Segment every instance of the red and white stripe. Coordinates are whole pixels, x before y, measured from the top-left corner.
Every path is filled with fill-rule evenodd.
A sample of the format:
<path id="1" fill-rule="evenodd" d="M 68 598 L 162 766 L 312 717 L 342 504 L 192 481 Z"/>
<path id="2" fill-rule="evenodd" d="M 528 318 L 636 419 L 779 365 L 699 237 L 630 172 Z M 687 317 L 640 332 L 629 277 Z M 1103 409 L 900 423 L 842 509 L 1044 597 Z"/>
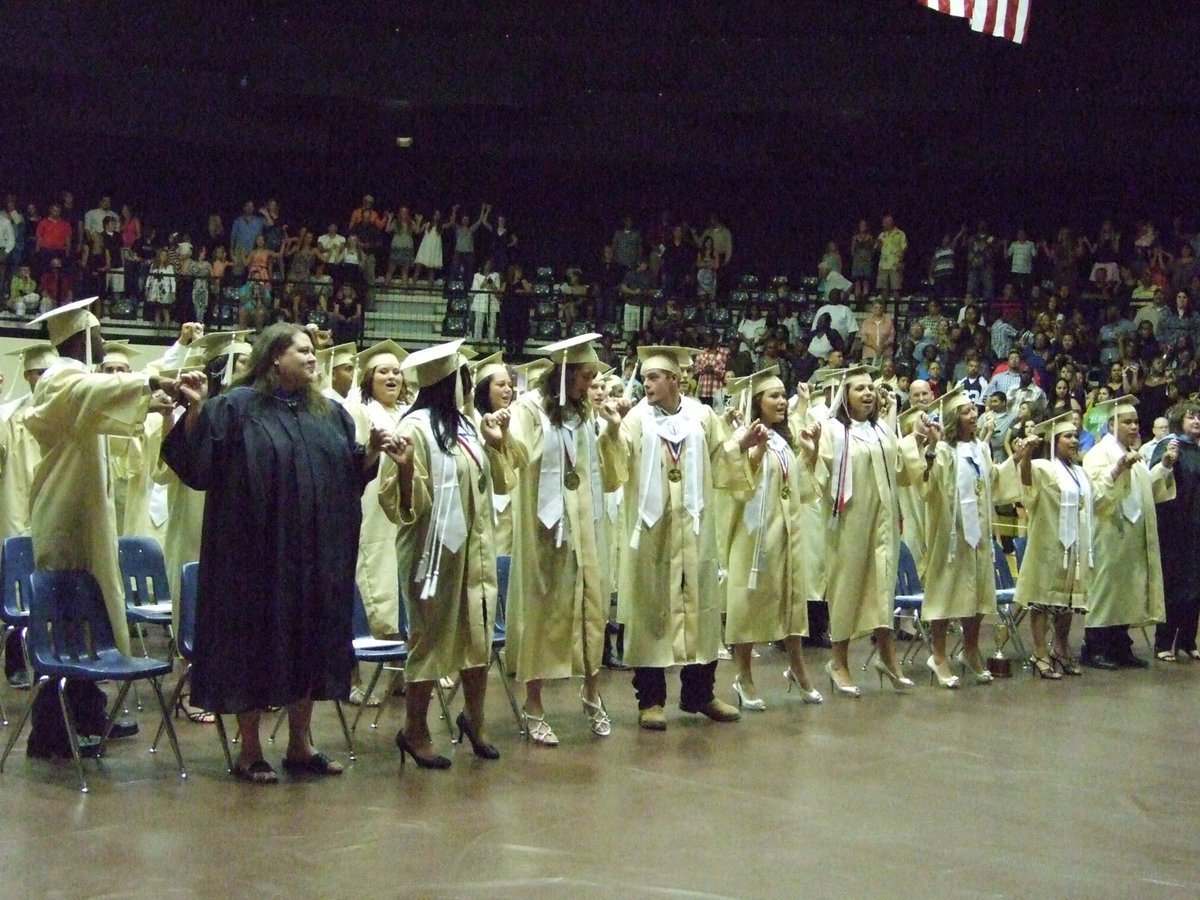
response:
<path id="1" fill-rule="evenodd" d="M 1004 38 L 1017 43 L 1023 43 L 1027 30 L 1031 0 L 919 0 L 926 7 L 945 14 L 967 19 L 974 31 Z"/>

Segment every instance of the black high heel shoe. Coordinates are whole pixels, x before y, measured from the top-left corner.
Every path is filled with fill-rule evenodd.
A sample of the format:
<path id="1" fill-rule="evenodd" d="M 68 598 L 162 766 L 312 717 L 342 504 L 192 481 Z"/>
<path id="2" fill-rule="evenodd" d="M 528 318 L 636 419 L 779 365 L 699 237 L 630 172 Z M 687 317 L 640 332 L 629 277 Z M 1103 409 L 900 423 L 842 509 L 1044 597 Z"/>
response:
<path id="1" fill-rule="evenodd" d="M 403 731 L 397 731 L 395 742 L 401 753 L 401 763 L 403 768 L 405 755 L 411 756 L 418 767 L 425 769 L 449 769 L 453 763 L 449 758 L 439 755 L 431 757 L 424 757 L 417 755 L 407 740 Z"/>
<path id="2" fill-rule="evenodd" d="M 479 741 L 468 724 L 464 713 L 460 712 L 456 720 L 456 724 L 459 730 L 458 741 L 461 745 L 464 734 L 470 742 L 474 753 L 478 758 L 493 760 L 501 758 L 499 750 L 492 744 Z"/>

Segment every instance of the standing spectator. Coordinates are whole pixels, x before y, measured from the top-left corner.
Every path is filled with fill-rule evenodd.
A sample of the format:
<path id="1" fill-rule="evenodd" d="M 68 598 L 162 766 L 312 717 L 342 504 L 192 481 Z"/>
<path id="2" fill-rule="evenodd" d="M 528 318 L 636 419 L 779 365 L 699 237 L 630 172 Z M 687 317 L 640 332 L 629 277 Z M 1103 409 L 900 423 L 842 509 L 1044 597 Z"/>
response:
<path id="1" fill-rule="evenodd" d="M 256 213 L 253 201 L 248 200 L 244 203 L 242 215 L 235 219 L 230 232 L 231 258 L 234 271 L 240 273 L 245 269 L 248 255 L 254 250 L 256 240 L 264 232 L 265 220 Z"/>
<path id="2" fill-rule="evenodd" d="M 41 263 L 38 248 L 37 230 L 40 224 L 41 217 L 35 204 L 29 203 L 24 214 L 25 230 L 25 244 L 22 259 L 30 264 L 36 277 L 41 271 Z"/>
<path id="3" fill-rule="evenodd" d="M 636 269 L 641 258 L 643 249 L 642 235 L 634 226 L 634 221 L 632 215 L 625 215 L 623 222 L 623 227 L 614 232 L 612 243 L 617 261 L 628 271 Z"/>
<path id="4" fill-rule="evenodd" d="M 859 333 L 862 344 L 861 362 L 866 363 L 876 363 L 882 359 L 892 357 L 895 346 L 895 327 L 893 317 L 886 313 L 884 301 L 876 299 L 871 305 L 870 313 L 860 326 Z"/>
<path id="5" fill-rule="evenodd" d="M 45 271 L 53 260 L 64 261 L 70 256 L 72 237 L 71 224 L 62 217 L 60 204 L 52 203 L 47 216 L 39 221 L 36 228 L 36 248 L 38 255 L 38 264 L 41 271 Z"/>
<path id="6" fill-rule="evenodd" d="M 626 272 L 619 290 L 624 302 L 623 326 L 627 340 L 633 335 L 642 331 L 648 318 L 644 309 L 649 305 L 654 293 L 653 275 L 649 270 L 648 260 L 643 257 L 637 261 L 636 268 Z"/>
<path id="7" fill-rule="evenodd" d="M 264 206 L 258 212 L 264 223 L 262 234 L 267 248 L 273 252 L 280 253 L 287 237 L 288 225 L 282 221 L 278 202 L 274 199 L 269 199 Z"/>
<path id="8" fill-rule="evenodd" d="M 694 268 L 695 247 L 685 240 L 683 228 L 675 225 L 663 251 L 661 269 L 661 282 L 665 296 L 669 299 L 681 299 L 687 296 L 688 288 L 691 283 L 691 274 Z"/>
<path id="9" fill-rule="evenodd" d="M 707 329 L 705 347 L 695 358 L 693 371 L 697 379 L 697 395 L 701 402 L 714 407 L 714 397 L 724 383 L 728 355 L 728 351 L 719 344 L 719 332 L 715 329 Z"/>
<path id="10" fill-rule="evenodd" d="M 176 280 L 176 272 L 169 262 L 167 248 L 161 248 L 155 254 L 145 288 L 145 302 L 148 313 L 153 313 L 153 324 L 157 326 L 170 324 L 170 311 L 175 302 Z"/>
<path id="11" fill-rule="evenodd" d="M 717 290 L 717 277 L 720 267 L 720 262 L 711 236 L 706 236 L 702 240 L 696 259 L 696 276 L 698 300 L 702 307 L 714 298 Z"/>
<path id="12" fill-rule="evenodd" d="M 415 225 L 423 236 L 416 255 L 416 276 L 419 280 L 423 274 L 427 275 L 427 280 L 430 286 L 440 276 L 444 263 L 441 214 L 440 210 L 435 210 L 431 219 L 423 223 L 420 213 L 416 216 Z"/>
<path id="13" fill-rule="evenodd" d="M 817 310 L 813 317 L 814 323 L 824 312 L 830 316 L 830 324 L 840 335 L 844 344 L 849 347 L 853 335 L 858 331 L 858 321 L 852 310 L 844 302 L 844 295 L 842 291 L 836 289 L 830 292 L 826 303 Z"/>
<path id="14" fill-rule="evenodd" d="M 886 299 L 894 301 L 902 287 L 904 258 L 908 246 L 906 234 L 896 226 L 892 215 L 883 216 L 881 233 L 874 243 L 879 252 L 879 267 L 876 285 Z"/>
<path id="15" fill-rule="evenodd" d="M 354 285 L 346 283 L 342 285 L 330 311 L 329 324 L 332 331 L 334 345 L 353 343 L 357 346 L 363 330 L 363 309 Z"/>
<path id="16" fill-rule="evenodd" d="M 6 282 L 7 267 L 16 247 L 16 234 L 8 214 L 0 214 L 0 289 L 2 289 Z"/>
<path id="17" fill-rule="evenodd" d="M 624 269 L 616 260 L 612 245 L 605 245 L 602 252 L 602 259 L 598 270 L 592 279 L 593 313 L 597 326 L 616 322 L 619 290 L 624 277 Z"/>
<path id="18" fill-rule="evenodd" d="M 472 224 L 469 215 L 464 213 L 454 225 L 454 254 L 452 264 L 451 277 L 466 281 L 472 278 L 475 273 L 475 232 L 481 225 L 489 208 L 485 203 L 481 208 L 478 219 Z M 452 210 L 451 219 L 454 220 L 454 215 L 458 208 L 457 204 Z"/>
<path id="19" fill-rule="evenodd" d="M 1027 299 L 1033 283 L 1033 263 L 1036 252 L 1036 245 L 1030 240 L 1025 228 L 1018 228 L 1016 240 L 1009 243 L 1005 252 L 1007 257 L 1010 261 L 1010 280 L 1021 299 Z"/>
<path id="20" fill-rule="evenodd" d="M 104 230 L 104 222 L 107 217 L 116 214 L 111 205 L 111 197 L 106 195 L 101 197 L 96 208 L 88 211 L 85 215 L 83 221 L 84 238 L 93 248 L 98 243 Z"/>
<path id="21" fill-rule="evenodd" d="M 415 258 L 415 227 L 408 206 L 401 206 L 396 216 L 389 221 L 387 230 L 391 235 L 389 250 L 389 259 L 384 282 L 390 287 L 397 267 L 401 272 L 401 287 L 406 290 L 412 277 Z"/>
<path id="22" fill-rule="evenodd" d="M 228 249 L 228 239 L 221 215 L 215 211 L 209 213 L 201 238 L 203 246 L 207 248 L 210 259 L 215 258 L 215 251 L 218 246 Z"/>
<path id="23" fill-rule="evenodd" d="M 854 286 L 854 294 L 856 301 L 865 298 L 871 293 L 871 284 L 874 267 L 874 256 L 876 239 L 870 230 L 868 221 L 864 219 L 859 222 L 858 229 L 851 239 L 851 276 Z"/>
<path id="24" fill-rule="evenodd" d="M 352 214 L 349 229 L 349 236 L 356 239 L 360 256 L 360 262 L 365 288 L 363 299 L 367 309 L 371 309 L 376 275 L 376 255 L 383 246 L 385 234 L 384 229 L 389 221 L 372 209 L 373 198 L 370 194 L 363 198 L 363 206 Z"/>
<path id="25" fill-rule="evenodd" d="M 26 260 L 25 252 L 26 240 L 26 219 L 17 211 L 17 203 L 15 195 L 9 193 L 6 197 L 4 209 L 0 215 L 8 221 L 13 231 L 14 237 L 14 244 L 13 249 L 8 255 L 7 264 L 10 271 L 16 271 Z"/>
<path id="26" fill-rule="evenodd" d="M 934 295 L 940 298 L 945 298 L 955 294 L 957 285 L 955 276 L 957 248 L 965 234 L 966 228 L 964 224 L 956 235 L 944 234 L 940 244 L 933 254 L 930 267 L 930 276 L 933 282 Z"/>
<path id="27" fill-rule="evenodd" d="M 986 221 L 980 219 L 977 224 L 976 231 L 967 241 L 967 264 L 968 274 L 966 291 L 982 299 L 984 303 L 990 303 L 994 298 L 994 267 L 996 251 L 996 238 L 989 233 Z"/>
<path id="28" fill-rule="evenodd" d="M 472 339 L 477 342 L 483 340 L 492 341 L 496 335 L 496 316 L 498 309 L 498 297 L 501 287 L 499 274 L 491 271 L 491 258 L 484 258 L 482 271 L 474 273 L 471 288 L 471 305 Z"/>
<path id="29" fill-rule="evenodd" d="M 516 359 L 522 355 L 525 343 L 529 338 L 532 295 L 532 285 L 524 276 L 522 267 L 518 264 L 512 264 L 506 273 L 500 307 L 500 329 L 504 344 L 504 356 L 510 359 Z"/>

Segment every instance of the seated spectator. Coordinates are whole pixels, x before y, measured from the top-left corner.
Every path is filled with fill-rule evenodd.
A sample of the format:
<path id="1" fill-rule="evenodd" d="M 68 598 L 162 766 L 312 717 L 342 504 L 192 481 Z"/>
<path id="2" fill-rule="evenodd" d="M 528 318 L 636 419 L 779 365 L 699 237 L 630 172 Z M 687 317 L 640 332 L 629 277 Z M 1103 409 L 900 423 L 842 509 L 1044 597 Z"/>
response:
<path id="1" fill-rule="evenodd" d="M 1179 336 L 1186 336 L 1194 348 L 1200 338 L 1200 316 L 1192 309 L 1191 298 L 1186 290 L 1176 291 L 1174 304 L 1163 309 L 1155 329 L 1155 335 L 1160 344 L 1168 346 L 1175 344 Z"/>
<path id="2" fill-rule="evenodd" d="M 354 286 L 350 284 L 343 284 L 330 311 L 329 324 L 332 331 L 334 344 L 353 343 L 357 344 L 361 338 L 363 326 L 363 307 Z"/>
<path id="3" fill-rule="evenodd" d="M 574 323 L 579 313 L 580 306 L 588 292 L 588 286 L 583 283 L 581 271 L 577 268 L 571 268 L 566 271 L 566 280 L 558 285 L 556 289 L 559 295 L 561 319 L 564 329 L 569 329 Z M 485 270 L 489 263 L 485 261 Z"/>
<path id="4" fill-rule="evenodd" d="M 31 315 L 37 313 L 40 307 L 40 300 L 38 286 L 31 274 L 29 264 L 21 263 L 11 281 L 9 293 L 9 309 L 18 315 Z"/>
<path id="5" fill-rule="evenodd" d="M 74 277 L 62 259 L 57 257 L 52 257 L 48 267 L 39 280 L 38 285 L 38 292 L 41 296 L 41 309 L 46 311 L 74 300 Z"/>
<path id="6" fill-rule="evenodd" d="M 242 329 L 251 328 L 259 331 L 267 324 L 268 318 L 272 316 L 274 311 L 273 294 L 270 281 L 261 277 L 248 278 L 238 291 L 239 306 L 238 313 L 238 327 Z"/>
<path id="7" fill-rule="evenodd" d="M 814 317 L 814 323 L 823 314 L 827 314 L 830 319 L 830 325 L 841 337 L 843 347 L 849 344 L 852 336 L 858 331 L 858 321 L 852 310 L 844 303 L 844 294 L 842 290 L 835 289 L 830 291 L 827 302 L 816 310 Z"/>
<path id="8" fill-rule="evenodd" d="M 845 342 L 840 332 L 832 326 L 830 312 L 822 312 L 817 315 L 814 328 L 804 339 L 808 352 L 823 362 L 828 367 L 838 367 L 829 359 L 833 353 L 843 354 L 845 349 Z"/>

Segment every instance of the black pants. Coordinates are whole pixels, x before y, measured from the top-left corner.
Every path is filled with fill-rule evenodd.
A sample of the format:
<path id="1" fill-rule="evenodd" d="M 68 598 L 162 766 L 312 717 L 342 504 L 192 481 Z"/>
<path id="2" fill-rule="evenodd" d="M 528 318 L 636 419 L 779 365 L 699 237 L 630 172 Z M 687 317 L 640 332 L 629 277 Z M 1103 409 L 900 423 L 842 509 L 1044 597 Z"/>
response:
<path id="1" fill-rule="evenodd" d="M 1105 656 L 1114 661 L 1128 659 L 1132 654 L 1133 643 L 1128 631 L 1128 626 L 1118 625 L 1114 626 L 1094 627 L 1085 628 L 1085 643 L 1088 650 L 1092 655 L 1099 654 Z"/>
<path id="2" fill-rule="evenodd" d="M 680 671 L 681 690 L 680 706 L 689 709 L 697 709 L 713 700 L 717 660 L 708 663 L 684 665 Z M 655 706 L 665 706 L 667 694 L 665 668 L 637 667 L 632 678 L 640 711 Z"/>
<path id="3" fill-rule="evenodd" d="M 10 677 L 26 668 L 25 659 L 19 630 L 15 630 L 9 633 L 5 643 L 5 660 L 4 673 L 6 678 Z"/>
<path id="4" fill-rule="evenodd" d="M 32 710 L 32 725 L 27 744 L 27 751 L 31 756 L 49 755 L 70 756 L 70 745 L 54 685 L 47 685 L 38 697 Z M 106 712 L 107 699 L 103 691 L 93 682 L 68 679 L 65 689 L 66 696 L 79 736 L 100 736 L 103 732 L 107 717 Z"/>
<path id="5" fill-rule="evenodd" d="M 1156 652 L 1175 650 L 1182 651 L 1194 651 L 1196 647 L 1196 633 L 1200 618 L 1200 595 L 1193 593 L 1181 596 L 1168 594 L 1165 603 L 1166 621 L 1156 627 L 1155 646 Z"/>

